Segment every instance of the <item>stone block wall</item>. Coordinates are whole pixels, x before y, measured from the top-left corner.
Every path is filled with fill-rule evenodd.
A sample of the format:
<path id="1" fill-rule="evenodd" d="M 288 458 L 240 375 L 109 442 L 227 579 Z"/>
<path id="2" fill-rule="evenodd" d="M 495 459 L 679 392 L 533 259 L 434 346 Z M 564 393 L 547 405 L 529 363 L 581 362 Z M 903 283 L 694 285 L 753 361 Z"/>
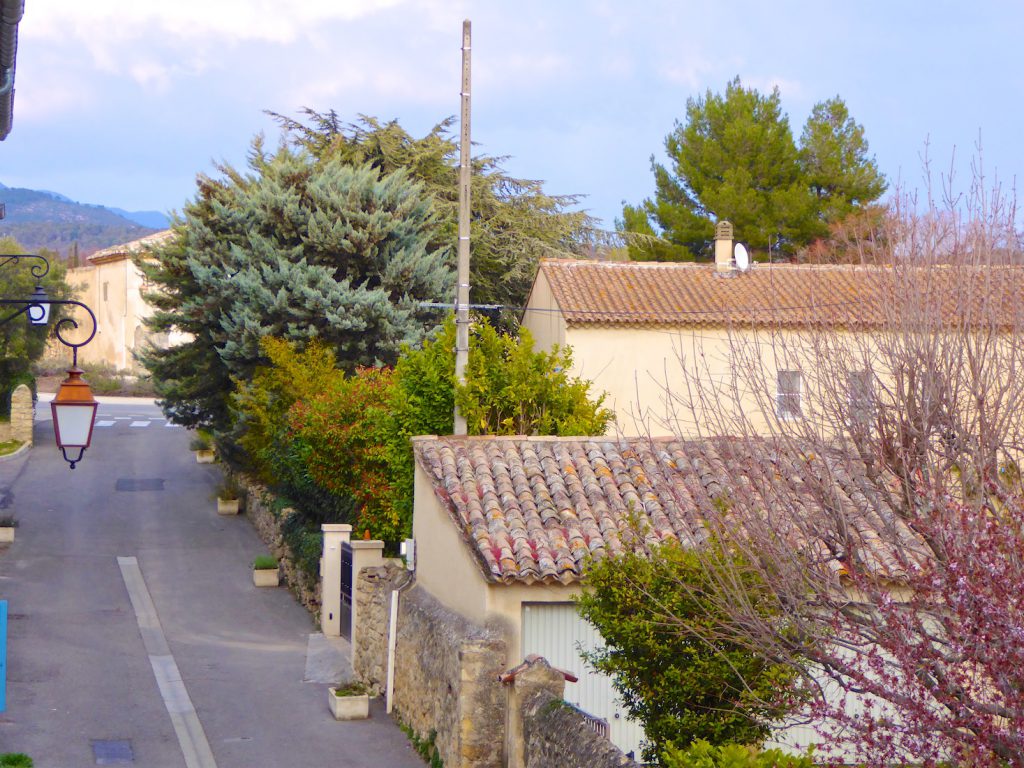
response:
<path id="1" fill-rule="evenodd" d="M 605 738 L 589 728 L 582 715 L 549 690 L 541 688 L 524 697 L 522 712 L 523 744 L 523 765 L 527 768 L 548 768 L 553 765 L 562 768 L 632 768 L 639 765 L 624 754 Z"/>
<path id="2" fill-rule="evenodd" d="M 21 384 L 14 391 L 12 395 L 11 408 L 10 435 L 9 439 L 18 440 L 25 443 L 32 444 L 33 419 L 34 412 L 32 393 L 28 386 Z"/>
<path id="3" fill-rule="evenodd" d="M 245 512 L 256 529 L 259 536 L 267 545 L 271 553 L 279 560 L 281 573 L 288 586 L 307 610 L 315 617 L 319 616 L 321 601 L 319 580 L 310 580 L 297 568 L 292 559 L 290 550 L 284 541 L 281 531 L 282 516 L 275 514 L 274 507 L 275 497 L 263 486 L 248 478 L 237 476 L 237 480 L 245 489 Z"/>
<path id="4" fill-rule="evenodd" d="M 473 624 L 442 606 L 435 598 L 414 585 L 402 591 L 399 603 L 393 702 L 397 716 L 422 738 L 436 732 L 435 742 L 446 768 L 500 768 L 504 763 L 506 692 L 498 681 L 506 655 L 505 642 L 496 632 Z M 362 570 L 356 582 L 361 630 L 353 656 L 354 671 L 365 681 L 381 690 L 386 686 L 390 593 L 409 577 L 394 565 Z"/>
<path id="5" fill-rule="evenodd" d="M 12 392 L 10 422 L 0 422 L 0 442 L 15 440 L 31 445 L 34 415 L 34 403 L 30 388 L 22 383 Z"/>

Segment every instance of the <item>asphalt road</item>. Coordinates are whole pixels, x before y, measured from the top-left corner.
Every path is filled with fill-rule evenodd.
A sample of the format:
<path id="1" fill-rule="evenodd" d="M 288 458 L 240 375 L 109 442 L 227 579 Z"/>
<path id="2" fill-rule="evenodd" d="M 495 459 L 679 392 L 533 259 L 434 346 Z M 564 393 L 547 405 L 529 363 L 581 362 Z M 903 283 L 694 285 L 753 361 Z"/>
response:
<path id="1" fill-rule="evenodd" d="M 197 465 L 188 449 L 188 432 L 167 425 L 152 402 L 101 404 L 92 445 L 73 472 L 55 449 L 47 405 L 40 403 L 32 452 L 0 463 L 0 505 L 19 517 L 16 542 L 0 554 L 0 597 L 10 603 L 7 712 L 0 714 L 0 750 L 30 753 L 39 768 L 129 764 L 157 768 L 301 768 L 305 766 L 423 766 L 403 735 L 376 701 L 370 721 L 336 723 L 327 711 L 325 682 L 305 682 L 313 622 L 286 590 L 253 588 L 249 563 L 266 550 L 247 518 L 215 515 L 214 490 L 221 476 L 218 465 Z"/>

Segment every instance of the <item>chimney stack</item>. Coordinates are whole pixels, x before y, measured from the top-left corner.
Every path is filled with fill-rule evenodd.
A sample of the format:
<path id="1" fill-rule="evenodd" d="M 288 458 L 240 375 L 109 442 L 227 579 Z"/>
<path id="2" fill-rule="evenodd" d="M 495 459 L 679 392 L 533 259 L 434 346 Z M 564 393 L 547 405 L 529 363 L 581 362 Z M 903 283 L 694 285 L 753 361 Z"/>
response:
<path id="1" fill-rule="evenodd" d="M 730 222 L 723 220 L 717 223 L 715 228 L 714 245 L 715 264 L 717 273 L 732 272 L 734 268 L 733 243 L 734 234 L 733 226 Z"/>

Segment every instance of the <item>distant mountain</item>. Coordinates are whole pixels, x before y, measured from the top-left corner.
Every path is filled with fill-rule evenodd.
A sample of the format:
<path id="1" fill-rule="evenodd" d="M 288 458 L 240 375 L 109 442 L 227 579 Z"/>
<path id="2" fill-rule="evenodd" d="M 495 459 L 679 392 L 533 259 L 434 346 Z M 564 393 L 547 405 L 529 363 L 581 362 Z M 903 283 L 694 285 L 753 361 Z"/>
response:
<path id="1" fill-rule="evenodd" d="M 47 248 L 66 256 L 74 243 L 78 245 L 79 254 L 84 257 L 103 248 L 137 239 L 167 227 L 166 217 L 154 218 L 154 212 L 141 212 L 137 214 L 109 209 L 102 206 L 77 203 L 57 193 L 9 187 L 0 184 L 0 201 L 6 205 L 6 217 L 0 221 L 0 237 L 12 237 L 29 251 Z"/>
<path id="2" fill-rule="evenodd" d="M 170 220 L 167 215 L 158 211 L 127 211 L 123 209 L 108 206 L 107 209 L 125 218 L 142 226 L 152 228 L 159 230 L 170 228 Z"/>

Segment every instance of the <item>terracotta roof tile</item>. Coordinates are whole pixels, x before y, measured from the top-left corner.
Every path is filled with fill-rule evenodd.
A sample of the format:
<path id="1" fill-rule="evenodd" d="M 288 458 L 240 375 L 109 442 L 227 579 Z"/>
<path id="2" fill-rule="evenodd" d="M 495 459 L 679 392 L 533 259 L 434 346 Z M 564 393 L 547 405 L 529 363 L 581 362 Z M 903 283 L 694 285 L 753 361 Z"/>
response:
<path id="1" fill-rule="evenodd" d="M 878 327 L 884 323 L 889 306 L 900 298 L 900 286 L 891 267 L 836 265 L 758 264 L 746 273 L 717 274 L 714 265 L 687 263 L 605 262 L 581 260 L 542 260 L 540 270 L 549 282 L 555 300 L 569 326 L 606 325 L 717 327 L 740 325 L 799 327 L 822 324 L 851 329 Z M 984 291 L 999 293 L 1003 308 L 1014 320 L 1024 304 L 1024 267 L 984 267 L 983 281 L 976 284 Z M 921 271 L 923 284 L 938 295 L 946 315 L 958 318 L 960 308 L 976 300 L 974 295 L 965 295 L 960 274 L 948 267 L 937 266 Z"/>
<path id="2" fill-rule="evenodd" d="M 772 479 L 786 478 L 795 492 L 804 495 L 805 508 L 815 504 L 801 475 L 813 471 L 827 471 L 820 461 L 783 455 L 766 439 L 743 441 L 726 438 L 682 441 L 671 438 L 418 437 L 413 439 L 416 459 L 431 479 L 436 496 L 459 529 L 490 582 L 576 582 L 588 557 L 620 554 L 628 549 L 646 550 L 669 539 L 692 545 L 705 537 L 700 510 L 710 508 L 731 487 L 742 484 L 780 531 L 795 532 L 785 510 L 777 510 L 756 493 L 756 473 L 772 473 Z M 828 463 L 827 476 L 845 520 L 856 537 L 866 565 L 884 578 L 899 578 L 901 568 L 891 541 L 913 542 L 911 532 L 881 500 L 870 501 L 839 463 Z M 828 558 L 826 541 L 800 544 Z M 646 522 L 643 542 L 635 540 L 633 521 Z M 821 476 L 806 478 L 811 483 L 821 480 Z"/>

